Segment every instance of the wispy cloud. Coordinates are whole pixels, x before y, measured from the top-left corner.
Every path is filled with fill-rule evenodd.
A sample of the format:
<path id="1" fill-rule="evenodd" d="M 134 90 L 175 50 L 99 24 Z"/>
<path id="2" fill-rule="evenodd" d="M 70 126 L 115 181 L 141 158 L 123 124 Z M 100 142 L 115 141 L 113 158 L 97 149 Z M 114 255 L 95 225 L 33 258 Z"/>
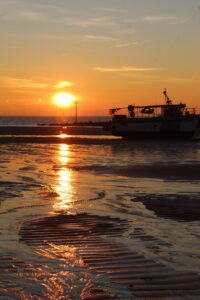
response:
<path id="1" fill-rule="evenodd" d="M 179 24 L 187 22 L 188 19 L 185 17 L 169 16 L 145 16 L 147 17 L 143 17 L 142 20 L 143 22 L 152 23 L 160 23 L 175 24 Z"/>
<path id="2" fill-rule="evenodd" d="M 74 83 L 67 81 L 60 81 L 52 87 L 55 87 L 53 88 L 60 89 L 74 85 L 72 84 Z"/>
<path id="3" fill-rule="evenodd" d="M 47 88 L 48 86 L 48 84 L 34 81 L 35 80 L 23 79 L 19 78 L 5 77 L 7 78 L 3 78 L 2 81 L 1 86 L 3 87 L 19 89 L 40 89 Z"/>
<path id="4" fill-rule="evenodd" d="M 95 67 L 95 70 L 101 72 L 142 72 L 157 71 L 161 69 L 159 68 L 147 68 L 135 67 L 125 66 L 121 66 L 123 67 L 115 68 L 99 67 Z"/>
<path id="5" fill-rule="evenodd" d="M 71 18 L 68 17 L 64 18 L 57 22 L 65 23 L 72 26 L 84 27 L 97 26 L 108 26 L 115 25 L 115 24 L 112 17 L 93 18 L 84 19 L 82 18 Z"/>
<path id="6" fill-rule="evenodd" d="M 100 7 L 96 8 L 96 10 L 108 12 L 113 12 L 113 13 L 117 12 L 117 13 L 122 11 L 122 9 L 119 9 L 111 7 Z"/>
<path id="7" fill-rule="evenodd" d="M 89 40 L 105 41 L 114 41 L 115 39 L 115 41 L 118 39 L 108 36 L 93 35 L 86 35 L 82 37 Z"/>
<path id="8" fill-rule="evenodd" d="M 115 18 L 111 15 L 99 15 L 99 12 L 95 14 L 91 14 L 91 8 L 86 12 L 80 9 L 74 9 L 72 4 L 71 8 L 65 3 L 59 5 L 47 4 L 48 1 L 43 1 L 15 0 L 0 0 L 0 11 L 1 19 L 8 21 L 25 22 L 47 22 L 57 24 L 65 24 L 70 26 L 83 27 L 87 27 L 96 26 L 100 27 L 107 26 L 111 26 L 115 25 Z"/>
<path id="9" fill-rule="evenodd" d="M 35 81 L 36 80 L 22 78 L 4 77 L 6 78 L 1 78 L 1 82 L 0 86 L 3 88 L 17 89 L 22 90 L 33 90 L 50 89 L 61 89 L 73 85 L 73 83 L 69 81 L 60 81 L 55 84 L 51 83 Z"/>
<path id="10" fill-rule="evenodd" d="M 71 15 L 73 15 L 73 11 L 70 10 L 65 6 L 49 4 L 45 3 L 47 1 L 40 0 L 42 1 L 16 0 L 0 0 L 0 11 L 1 19 L 5 21 L 28 22 L 41 22 L 58 23 L 62 21 L 67 18 L 70 18 Z M 2 1 L 4 2 L 2 5 Z"/>
<path id="11" fill-rule="evenodd" d="M 2 16 L 3 20 L 10 21 L 23 21 L 34 22 L 45 21 L 48 19 L 45 13 L 39 12 L 38 11 L 24 10 L 22 8 L 22 10 L 15 12 L 17 11 L 10 11 L 6 14 Z"/>
<path id="12" fill-rule="evenodd" d="M 131 42 L 127 43 L 123 43 L 119 44 L 113 46 L 112 48 L 120 48 L 129 47 L 133 46 L 138 45 L 138 42 Z"/>
<path id="13" fill-rule="evenodd" d="M 38 34 L 32 35 L 32 38 L 40 39 L 45 40 L 68 40 L 68 41 L 72 39 L 70 36 L 64 35 L 53 34 L 49 33 L 50 34 Z"/>
<path id="14" fill-rule="evenodd" d="M 42 21 L 46 20 L 46 16 L 43 14 L 39 12 L 29 11 L 23 11 L 18 13 L 19 18 L 32 21 Z"/>

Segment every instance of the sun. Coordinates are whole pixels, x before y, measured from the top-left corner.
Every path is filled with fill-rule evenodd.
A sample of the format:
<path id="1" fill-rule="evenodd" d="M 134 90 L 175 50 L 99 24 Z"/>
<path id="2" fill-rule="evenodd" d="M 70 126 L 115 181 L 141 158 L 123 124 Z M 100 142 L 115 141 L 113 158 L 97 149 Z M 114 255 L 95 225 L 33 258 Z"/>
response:
<path id="1" fill-rule="evenodd" d="M 56 105 L 61 106 L 61 107 L 70 105 L 75 99 L 75 98 L 72 94 L 66 93 L 58 93 L 60 94 L 56 94 L 54 97 L 54 100 Z"/>

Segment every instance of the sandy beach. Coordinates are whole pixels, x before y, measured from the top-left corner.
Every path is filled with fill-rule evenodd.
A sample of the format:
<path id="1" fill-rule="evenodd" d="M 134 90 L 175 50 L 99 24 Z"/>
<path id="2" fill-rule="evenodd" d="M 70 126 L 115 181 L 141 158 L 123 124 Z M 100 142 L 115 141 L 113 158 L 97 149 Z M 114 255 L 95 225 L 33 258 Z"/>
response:
<path id="1" fill-rule="evenodd" d="M 0 290 L 2 299 L 156 299 L 199 299 L 200 295 L 199 283 L 200 277 L 199 266 L 199 224 L 200 220 L 199 207 L 199 170 L 199 141 L 128 141 L 105 134 L 101 128 L 72 128 L 71 134 L 67 131 L 63 133 L 59 128 L 38 128 L 32 126 L 23 130 L 12 128 L 12 133 L 4 131 L 0 138 L 1 147 L 0 214 L 0 271 L 1 275 Z"/>

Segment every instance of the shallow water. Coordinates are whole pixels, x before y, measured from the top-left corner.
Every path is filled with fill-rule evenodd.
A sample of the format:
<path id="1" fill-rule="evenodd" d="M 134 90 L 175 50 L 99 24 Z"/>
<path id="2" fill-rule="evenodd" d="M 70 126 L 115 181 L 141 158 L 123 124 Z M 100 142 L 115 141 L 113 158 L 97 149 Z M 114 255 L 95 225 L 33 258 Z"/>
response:
<path id="1" fill-rule="evenodd" d="M 153 261 L 152 271 L 161 265 L 160 273 L 165 270 L 197 276 L 200 272 L 199 252 L 200 248 L 200 202 L 199 198 L 200 162 L 200 142 L 176 141 L 127 141 L 105 138 L 102 143 L 93 137 L 87 138 L 88 142 L 78 136 L 76 143 L 64 141 L 54 144 L 41 143 L 3 144 L 0 149 L 0 260 L 1 281 L 0 286 L 0 299 L 89 299 L 89 294 L 95 295 L 106 294 L 100 299 L 106 299 L 110 297 L 124 299 L 133 299 L 142 297 L 139 292 L 142 288 L 134 292 L 130 283 L 124 284 L 110 275 L 111 269 L 101 272 L 96 268 L 98 260 L 96 255 L 94 265 L 87 264 L 97 251 L 117 251 L 112 249 L 123 249 L 124 253 L 142 257 L 143 265 Z M 114 264 L 113 258 L 107 253 L 110 263 Z M 186 293 L 179 298 L 186 298 L 191 293 Z M 168 299 L 175 299 L 175 296 L 168 295 Z M 198 299 L 197 295 L 191 299 Z M 94 245 L 89 246 L 92 240 Z"/>

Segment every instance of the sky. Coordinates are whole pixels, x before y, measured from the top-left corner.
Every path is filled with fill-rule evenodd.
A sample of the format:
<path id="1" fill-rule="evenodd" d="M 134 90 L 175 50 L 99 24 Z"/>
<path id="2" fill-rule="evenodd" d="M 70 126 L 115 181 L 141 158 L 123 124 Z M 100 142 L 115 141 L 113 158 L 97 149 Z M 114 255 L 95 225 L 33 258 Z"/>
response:
<path id="1" fill-rule="evenodd" d="M 66 107 L 60 107 L 54 103 L 54 96 L 60 93 L 71 93 L 78 102 L 79 115 L 108 115 L 108 108 L 119 107 L 130 104 L 140 105 L 164 103 L 163 91 L 166 87 L 171 99 L 176 103 L 182 102 L 191 107 L 200 107 L 200 0 L 33 0 L 0 0 L 0 35 L 1 39 L 0 54 L 0 116 L 13 115 L 72 115 L 73 105 Z"/>

